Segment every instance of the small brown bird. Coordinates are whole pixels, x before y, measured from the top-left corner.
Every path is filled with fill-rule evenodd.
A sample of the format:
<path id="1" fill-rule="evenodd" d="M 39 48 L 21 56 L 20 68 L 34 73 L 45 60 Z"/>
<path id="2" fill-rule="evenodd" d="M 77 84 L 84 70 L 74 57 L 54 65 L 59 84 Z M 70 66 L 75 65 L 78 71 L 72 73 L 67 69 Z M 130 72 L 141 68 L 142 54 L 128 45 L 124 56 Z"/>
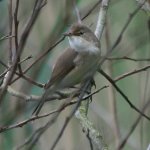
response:
<path id="1" fill-rule="evenodd" d="M 84 25 L 78 23 L 73 25 L 72 25 L 68 32 L 63 35 L 68 36 L 70 47 L 71 48 L 67 48 L 65 52 L 58 58 L 53 68 L 51 79 L 48 82 L 45 87 L 45 91 L 39 103 L 34 111 L 35 115 L 38 115 L 47 97 L 52 94 L 57 90 L 66 88 L 71 87 L 77 84 L 84 82 L 89 79 L 92 78 L 96 71 L 97 70 L 98 64 L 100 57 L 100 43 L 99 41 L 95 35 L 89 28 Z"/>

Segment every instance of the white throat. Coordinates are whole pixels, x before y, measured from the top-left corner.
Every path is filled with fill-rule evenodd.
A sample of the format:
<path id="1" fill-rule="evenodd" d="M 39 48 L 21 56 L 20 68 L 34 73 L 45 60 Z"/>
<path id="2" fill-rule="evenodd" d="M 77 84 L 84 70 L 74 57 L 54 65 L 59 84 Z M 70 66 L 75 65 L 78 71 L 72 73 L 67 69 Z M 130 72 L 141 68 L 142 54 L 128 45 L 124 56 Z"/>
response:
<path id="1" fill-rule="evenodd" d="M 96 54 L 100 53 L 100 49 L 96 46 L 95 47 L 94 43 L 90 42 L 79 36 L 70 36 L 69 38 L 68 36 L 70 46 L 72 46 L 70 47 L 76 50 L 74 51 L 77 51 L 79 53 L 83 53 Z"/>

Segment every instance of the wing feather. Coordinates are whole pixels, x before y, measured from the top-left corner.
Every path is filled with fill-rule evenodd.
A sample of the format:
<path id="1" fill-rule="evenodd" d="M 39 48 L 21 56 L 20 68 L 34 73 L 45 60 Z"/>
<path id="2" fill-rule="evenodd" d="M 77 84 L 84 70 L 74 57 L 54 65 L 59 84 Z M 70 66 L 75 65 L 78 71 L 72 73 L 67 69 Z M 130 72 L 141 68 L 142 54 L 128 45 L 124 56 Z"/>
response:
<path id="1" fill-rule="evenodd" d="M 49 80 L 45 87 L 46 89 L 57 83 L 61 80 L 69 73 L 75 68 L 75 64 L 74 61 L 77 56 L 77 52 L 76 52 L 71 48 L 67 48 L 63 54 L 59 57 L 53 68 L 51 79 Z"/>

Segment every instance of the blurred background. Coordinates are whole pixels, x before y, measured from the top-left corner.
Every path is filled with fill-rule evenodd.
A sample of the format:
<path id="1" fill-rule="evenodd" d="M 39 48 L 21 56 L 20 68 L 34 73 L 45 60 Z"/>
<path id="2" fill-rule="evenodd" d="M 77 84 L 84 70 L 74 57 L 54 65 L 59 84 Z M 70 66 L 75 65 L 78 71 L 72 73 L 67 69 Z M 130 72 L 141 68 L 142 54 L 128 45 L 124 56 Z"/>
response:
<path id="1" fill-rule="evenodd" d="M 93 123 L 97 130 L 101 132 L 105 142 L 111 150 L 114 150 L 125 137 L 131 129 L 139 114 L 132 109 L 126 101 L 125 101 L 102 75 L 97 74 L 95 78 L 96 84 L 96 88 L 98 89 L 106 85 L 110 86 L 93 96 L 93 100 L 90 104 L 89 108 L 88 117 Z M 46 5 L 42 9 L 29 35 L 22 55 L 21 56 L 21 60 L 29 56 L 33 57 L 21 64 L 23 70 L 29 66 L 37 57 L 61 38 L 63 32 L 65 32 L 71 24 L 77 21 L 76 15 L 71 0 L 48 0 Z M 109 58 L 117 58 L 106 60 L 102 67 L 110 76 L 114 79 L 124 74 L 141 68 L 150 65 L 150 32 L 148 26 L 149 17 L 146 12 L 140 10 L 129 25 L 121 41 Z M 137 5 L 136 0 L 128 0 L 124 1 L 116 0 L 112 0 L 109 6 L 106 25 L 101 41 L 102 57 L 116 40 L 131 13 L 136 9 Z M 136 107 L 140 109 L 150 98 L 150 74 L 148 69 L 146 70 L 125 78 L 118 81 L 117 84 Z M 29 118 L 37 102 L 31 101 L 28 102 L 20 98 L 16 98 L 7 92 L 0 109 L 0 128 L 4 126 L 15 124 Z M 19 127 L 6 131 L 0 134 L 0 150 L 11 150 L 25 141 L 31 134 L 34 131 L 39 127 L 45 124 L 52 116 L 33 121 L 19 128 Z M 82 132 L 82 128 L 78 120 L 74 116 L 66 129 L 60 141 L 55 149 L 58 150 L 81 150 L 83 149 L 90 150 L 90 146 L 85 134 Z M 49 53 L 31 68 L 26 74 L 27 75 L 39 83 L 45 84 L 50 77 L 52 65 L 63 50 L 68 47 L 68 40 L 66 39 L 58 45 Z M 126 150 L 145 150 L 150 142 L 150 123 L 145 118 L 141 119 L 136 128 L 129 138 L 123 149 Z M 72 105 L 63 111 L 57 121 L 40 139 L 34 149 L 37 150 L 48 150 L 51 146 L 58 134 L 66 118 L 73 107 Z M 20 0 L 18 14 L 19 25 L 18 28 L 18 37 L 19 39 L 23 31 L 24 27 L 32 13 L 34 2 L 34 0 Z M 0 38 L 9 34 L 9 0 L 0 0 Z M 12 88 L 18 91 L 29 95 L 32 94 L 40 96 L 44 90 L 21 78 L 12 84 Z M 80 11 L 83 18 L 98 1 L 96 0 L 78 0 L 77 5 Z M 84 24 L 89 26 L 94 32 L 99 12 L 99 3 L 95 8 L 83 21 Z M 0 60 L 7 64 L 8 62 L 9 40 L 0 40 Z M 49 112 L 58 108 L 61 102 L 59 101 L 54 101 L 46 104 L 42 112 Z M 0 64 L 0 75 L 4 72 L 6 68 Z M 14 13 L 16 1 L 12 1 L 12 10 Z M 15 49 L 14 38 L 12 44 L 12 49 Z M 150 109 L 147 109 L 146 114 L 150 116 Z M 124 59 L 126 58 L 134 58 L 135 60 Z M 0 78 L 1 83 L 3 78 Z M 14 27 L 12 33 L 14 32 Z"/>

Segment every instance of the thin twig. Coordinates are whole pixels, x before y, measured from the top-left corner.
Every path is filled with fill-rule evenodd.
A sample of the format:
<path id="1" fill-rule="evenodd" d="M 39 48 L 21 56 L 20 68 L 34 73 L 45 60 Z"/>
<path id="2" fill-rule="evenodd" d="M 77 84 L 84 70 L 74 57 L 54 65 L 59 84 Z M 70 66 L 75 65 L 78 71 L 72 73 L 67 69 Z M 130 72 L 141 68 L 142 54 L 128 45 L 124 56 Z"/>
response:
<path id="1" fill-rule="evenodd" d="M 3 81 L 1 85 L 0 96 L 0 104 L 2 101 L 3 97 L 6 92 L 7 87 L 9 78 L 14 75 L 13 74 L 10 69 L 8 72 L 7 70 L 7 74 L 6 72 L 5 76 L 3 72 L 4 77 Z M 13 35 L 12 34 L 13 17 L 12 16 L 12 0 L 10 0 L 8 3 L 9 18 L 9 36 Z M 8 66 L 10 67 L 13 63 L 13 59 L 12 44 L 12 38 L 9 38 L 9 44 L 8 59 Z"/>
<path id="2" fill-rule="evenodd" d="M 16 6 L 14 14 L 14 24 L 15 28 L 14 26 L 15 30 L 14 33 L 15 31 L 15 46 L 17 51 L 18 47 L 18 28 L 19 22 L 17 17 L 18 13 L 19 5 L 19 0 L 16 0 Z"/>
<path id="3" fill-rule="evenodd" d="M 0 78 L 4 78 L 8 71 L 6 69 L 0 76 Z"/>
<path id="4" fill-rule="evenodd" d="M 32 58 L 32 55 L 28 56 L 21 60 L 18 64 L 21 64 L 26 61 Z"/>
<path id="5" fill-rule="evenodd" d="M 125 92 L 122 92 L 120 88 L 115 84 L 114 80 L 109 77 L 104 71 L 100 70 L 98 71 L 111 83 L 120 94 L 126 101 L 130 106 L 132 108 L 137 112 L 147 119 L 148 120 L 150 121 L 150 117 L 149 117 L 146 115 L 141 111 L 134 105 L 132 103 L 124 93 Z"/>
<path id="6" fill-rule="evenodd" d="M 22 127 L 30 122 L 34 121 L 38 119 L 47 117 L 51 115 L 60 111 L 60 109 L 55 109 L 57 110 L 54 110 L 48 113 L 37 116 L 32 116 L 32 117 L 27 119 L 14 124 L 13 125 L 5 126 L 0 127 L 0 133 L 13 129 L 16 128 L 20 127 L 18 128 Z M 74 102 L 69 102 L 64 105 L 63 106 L 61 109 L 61 111 L 65 109 L 67 107 L 76 104 L 74 103 L 78 103 L 76 101 Z"/>
<path id="7" fill-rule="evenodd" d="M 30 83 L 38 87 L 43 88 L 45 84 L 37 83 L 39 82 L 35 81 L 31 78 L 26 75 L 23 74 L 21 75 L 23 79 L 24 79 Z M 16 74 L 19 75 L 20 77 L 20 74 Z"/>
<path id="8" fill-rule="evenodd" d="M 80 19 L 82 20 L 86 19 L 92 12 L 101 2 L 103 0 L 98 0 L 92 7 L 92 8 L 88 10 L 88 12 Z"/>
<path id="9" fill-rule="evenodd" d="M 0 64 L 1 64 L 6 68 L 8 69 L 4 71 L 0 76 L 0 78 L 4 77 L 7 72 L 12 68 L 10 67 L 8 67 L 4 62 L 0 60 Z M 30 59 L 31 58 L 33 57 L 31 56 L 29 56 L 25 58 L 18 63 L 19 64 L 20 64 Z M 18 75 L 17 72 L 16 74 Z M 19 73 L 19 75 L 20 75 L 20 74 Z"/>
<path id="10" fill-rule="evenodd" d="M 142 61 L 150 61 L 150 58 L 139 58 L 135 59 L 137 58 L 132 58 L 125 56 L 121 57 L 117 57 L 116 58 L 114 57 L 110 57 L 105 59 L 112 61 L 115 60 L 128 60 L 137 62 Z"/>
<path id="11" fill-rule="evenodd" d="M 126 143 L 129 138 L 137 126 L 139 122 L 142 118 L 142 116 L 140 113 L 139 115 L 135 121 L 134 122 L 129 131 L 122 141 L 121 142 L 117 150 L 122 150 Z M 144 105 L 141 111 L 141 112 L 145 112 L 145 111 L 148 107 L 149 109 L 150 101 L 149 99 Z"/>
<path id="12" fill-rule="evenodd" d="M 1 41 L 8 39 L 16 37 L 13 35 L 8 36 L 10 35 L 5 35 L 7 36 L 3 36 L 0 38 L 0 42 Z"/>
<path id="13" fill-rule="evenodd" d="M 51 115 L 60 111 L 60 109 L 56 109 L 58 110 L 55 110 L 51 112 L 37 116 L 32 116 L 32 117 L 25 120 L 19 122 L 15 124 L 7 126 L 4 126 L 0 127 L 0 133 L 3 132 L 4 132 L 11 129 L 21 127 L 27 124 L 32 121 L 34 121 L 38 119 L 47 117 Z M 82 98 L 82 101 L 85 101 L 86 100 L 93 95 L 94 95 L 99 92 L 108 87 L 109 86 L 105 86 L 88 95 Z M 77 103 L 77 101 L 70 102 L 66 101 L 68 102 L 62 106 L 64 107 L 60 108 L 63 110 L 67 107 L 73 105 Z M 27 98 L 31 97 L 31 99 L 35 97 L 33 96 L 21 95 L 20 94 L 21 98 L 25 98 L 27 100 L 26 98 L 29 97 Z M 68 95 L 67 95 L 64 97 L 62 98 L 69 98 L 70 94 Z M 56 99 L 56 97 L 53 98 Z M 52 98 L 47 98 L 50 99 Z"/>
<path id="14" fill-rule="evenodd" d="M 136 69 L 134 70 L 121 75 L 114 79 L 115 82 L 129 76 L 133 75 L 142 71 L 145 71 L 149 69 L 150 67 L 150 65 L 146 65 L 148 66 L 145 66 L 139 69 Z"/>
<path id="15" fill-rule="evenodd" d="M 24 146 L 29 145 L 28 148 L 28 150 L 31 150 L 35 145 L 35 144 L 46 130 L 52 126 L 55 122 L 59 116 L 64 107 L 66 103 L 66 102 L 62 104 L 59 108 L 57 113 L 55 113 L 55 114 L 44 126 L 37 129 L 25 142 L 18 147 L 17 146 L 17 150 L 19 150 L 24 147 Z M 60 133 L 59 132 L 59 136 L 56 139 L 52 147 L 52 148 L 55 147 L 55 142 L 56 144 L 59 140 L 64 130 L 72 117 L 74 113 L 78 107 L 80 103 L 80 102 L 82 99 L 83 96 L 82 96 L 81 94 L 85 93 L 83 92 L 82 91 L 80 95 L 81 96 L 79 99 L 80 101 L 78 101 L 75 108 L 73 110 L 69 116 L 66 120 Z M 69 98 L 69 103 L 72 99 L 73 98 Z M 86 85 L 88 86 L 87 83 Z"/>
<path id="16" fill-rule="evenodd" d="M 111 84 L 110 82 L 110 88 L 108 90 L 108 96 L 110 109 L 110 113 L 112 116 L 113 120 L 112 124 L 113 122 L 113 128 L 114 128 L 113 130 L 115 138 L 115 147 L 118 147 L 121 135 L 120 132 L 120 128 L 117 113 L 118 115 L 117 108 L 116 93 L 112 85 Z M 107 51 L 109 49 L 111 44 L 110 37 L 110 28 L 108 19 L 107 18 L 106 23 L 105 35 L 106 43 L 106 47 Z M 112 63 L 110 60 L 108 63 L 107 61 L 108 68 L 107 66 L 108 70 L 108 74 L 111 78 L 113 75 L 113 68 Z"/>
<path id="17" fill-rule="evenodd" d="M 34 9 L 32 14 L 27 24 L 26 25 L 24 30 L 21 36 L 20 41 L 18 47 L 17 53 L 14 58 L 11 69 L 9 73 L 10 74 L 6 74 L 5 82 L 3 82 L 2 88 L 0 92 L 0 103 L 2 102 L 3 98 L 4 94 L 5 95 L 7 88 L 7 87 L 10 83 L 16 71 L 18 62 L 18 59 L 22 53 L 24 49 L 24 47 L 25 45 L 30 32 L 39 14 L 41 9 L 40 10 L 41 3 L 42 5 L 43 0 L 36 0 L 35 5 L 34 3 L 34 8 L 36 9 Z"/>
<path id="18" fill-rule="evenodd" d="M 65 39 L 64 35 L 63 37 L 59 39 L 56 43 L 53 44 L 55 45 L 53 45 L 47 50 L 37 58 L 36 59 L 34 62 L 25 69 L 24 68 L 23 74 L 25 74 L 27 72 L 38 62 L 45 56 L 55 47 Z M 20 76 L 18 77 L 16 77 L 13 81 L 12 79 L 11 84 L 18 80 L 21 76 Z"/>
<path id="19" fill-rule="evenodd" d="M 15 52 L 17 55 L 18 45 L 18 25 L 19 27 L 18 14 L 19 4 L 19 0 L 16 0 L 16 6 L 14 14 L 14 24 L 15 28 L 14 26 L 15 32 L 14 30 L 15 34 L 15 46 L 16 50 Z M 22 71 L 21 64 L 18 64 L 18 69 L 20 74 L 22 74 Z M 18 57 L 18 61 L 20 61 L 20 57 Z"/>
<path id="20" fill-rule="evenodd" d="M 90 145 L 90 149 L 93 150 L 93 146 L 92 141 L 89 135 L 89 130 L 88 133 L 86 136 L 88 140 Z"/>
<path id="21" fill-rule="evenodd" d="M 108 59 L 108 57 L 118 45 L 120 43 L 125 32 L 130 23 L 135 16 L 144 4 L 146 1 L 147 0 L 145 0 L 143 4 L 139 5 L 129 16 L 127 20 L 120 33 L 115 41 L 113 45 L 108 51 L 104 57 L 102 57 L 99 63 L 100 66 L 103 64 L 106 59 L 107 57 Z"/>
<path id="22" fill-rule="evenodd" d="M 59 141 L 68 124 L 76 111 L 80 105 L 81 102 L 83 97 L 84 96 L 86 91 L 88 88 L 90 81 L 91 80 L 87 81 L 83 87 L 82 89 L 81 87 L 81 92 L 79 96 L 78 101 L 75 107 L 71 112 L 70 114 L 66 119 L 61 129 L 61 130 L 58 135 L 56 139 L 52 145 L 52 148 L 51 146 L 50 150 L 54 150 L 54 149 Z"/>
<path id="23" fill-rule="evenodd" d="M 13 22 L 12 7 L 12 0 L 10 0 L 8 3 L 9 17 L 9 36 L 12 36 L 12 32 Z M 9 38 L 9 52 L 8 61 L 8 65 L 11 66 L 13 59 L 12 45 L 12 38 Z"/>
<path id="24" fill-rule="evenodd" d="M 20 64 L 21 64 L 26 61 L 32 58 L 32 56 L 28 56 L 26 57 L 19 62 L 17 63 Z M 5 64 L 2 60 L 0 60 L 0 64 L 1 64 L 6 68 L 7 68 L 8 70 L 9 66 Z"/>
<path id="25" fill-rule="evenodd" d="M 22 78 L 26 80 L 32 84 L 37 86 L 41 88 L 45 87 L 44 86 L 44 85 L 35 81 L 29 77 L 23 74 L 21 74 L 17 72 L 15 72 L 15 74 L 22 77 Z M 0 62 L 3 66 L 7 68 L 7 70 L 3 73 L 0 75 L 0 78 L 4 76 L 11 68 L 12 67 L 9 67 L 4 63 L 1 61 Z M 25 58 L 18 63 L 19 64 L 20 64 L 29 59 L 33 57 L 29 56 Z"/>

